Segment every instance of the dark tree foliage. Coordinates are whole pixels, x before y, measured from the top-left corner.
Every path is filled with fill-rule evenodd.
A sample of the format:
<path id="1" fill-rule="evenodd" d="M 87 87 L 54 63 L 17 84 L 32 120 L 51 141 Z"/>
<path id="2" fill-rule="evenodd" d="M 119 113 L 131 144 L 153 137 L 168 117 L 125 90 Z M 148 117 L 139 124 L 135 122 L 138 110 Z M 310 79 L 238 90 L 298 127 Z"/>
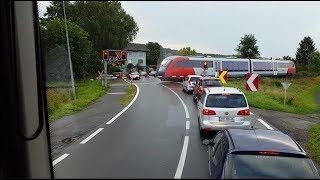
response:
<path id="1" fill-rule="evenodd" d="M 315 45 L 311 37 L 304 37 L 304 39 L 299 43 L 299 47 L 297 48 L 296 57 L 296 62 L 297 66 L 302 67 L 306 67 L 308 63 L 308 56 L 314 52 L 316 51 Z"/>
<path id="2" fill-rule="evenodd" d="M 146 64 L 149 65 L 156 65 L 158 60 L 159 60 L 160 57 L 161 45 L 160 45 L 156 42 L 148 42 L 146 45 L 149 50 L 146 54 Z"/>
<path id="3" fill-rule="evenodd" d="M 248 58 L 253 59 L 259 57 L 260 53 L 259 52 L 259 47 L 256 45 L 257 41 L 253 34 L 245 34 L 241 39 L 239 44 L 235 50 L 237 51 L 239 56 L 242 58 Z"/>

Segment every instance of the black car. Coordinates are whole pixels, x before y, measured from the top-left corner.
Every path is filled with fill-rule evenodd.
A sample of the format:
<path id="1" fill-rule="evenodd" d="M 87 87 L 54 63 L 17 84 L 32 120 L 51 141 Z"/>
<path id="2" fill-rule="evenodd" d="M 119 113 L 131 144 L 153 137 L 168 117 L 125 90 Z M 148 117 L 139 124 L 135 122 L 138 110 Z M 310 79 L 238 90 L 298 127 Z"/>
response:
<path id="1" fill-rule="evenodd" d="M 287 135 L 279 131 L 274 130 L 256 129 L 229 129 L 227 130 L 219 131 L 213 140 L 204 140 L 204 144 L 208 145 L 209 159 L 209 171 L 212 178 L 224 179 L 247 178 L 253 178 L 257 179 L 266 178 L 277 178 L 305 178 L 318 179 L 320 178 L 318 172 L 311 159 L 307 155 L 305 151 L 293 140 Z"/>

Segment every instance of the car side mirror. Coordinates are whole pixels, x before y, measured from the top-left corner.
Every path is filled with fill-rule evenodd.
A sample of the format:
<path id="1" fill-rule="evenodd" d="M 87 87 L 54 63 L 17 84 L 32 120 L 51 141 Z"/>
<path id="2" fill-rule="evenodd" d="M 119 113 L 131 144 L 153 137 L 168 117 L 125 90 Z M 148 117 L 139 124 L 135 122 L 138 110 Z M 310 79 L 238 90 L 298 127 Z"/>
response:
<path id="1" fill-rule="evenodd" d="M 210 146 L 214 145 L 214 142 L 212 140 L 204 139 L 202 142 L 202 144 L 207 145 L 205 146 L 212 145 Z"/>

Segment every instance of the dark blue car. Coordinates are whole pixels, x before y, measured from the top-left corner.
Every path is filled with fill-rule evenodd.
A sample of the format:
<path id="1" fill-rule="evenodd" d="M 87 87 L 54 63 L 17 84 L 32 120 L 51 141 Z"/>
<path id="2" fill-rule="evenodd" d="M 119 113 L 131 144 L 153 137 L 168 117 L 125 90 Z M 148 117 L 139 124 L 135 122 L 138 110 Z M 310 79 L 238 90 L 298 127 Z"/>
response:
<path id="1" fill-rule="evenodd" d="M 214 178 L 230 179 L 231 178 L 253 178 L 257 179 L 264 178 L 304 178 L 319 179 L 319 174 L 311 159 L 307 155 L 305 151 L 293 140 L 287 135 L 279 131 L 272 130 L 256 129 L 247 130 L 243 129 L 230 129 L 218 132 L 214 139 L 205 141 L 204 144 L 208 145 L 209 159 L 209 167 L 210 175 Z"/>

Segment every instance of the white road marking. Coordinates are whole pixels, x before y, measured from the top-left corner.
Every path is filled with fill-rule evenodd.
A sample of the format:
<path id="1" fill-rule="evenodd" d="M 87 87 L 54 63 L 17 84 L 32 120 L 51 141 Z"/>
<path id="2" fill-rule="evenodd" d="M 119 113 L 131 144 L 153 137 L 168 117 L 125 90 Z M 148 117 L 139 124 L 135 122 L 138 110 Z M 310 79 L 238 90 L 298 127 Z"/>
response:
<path id="1" fill-rule="evenodd" d="M 250 116 L 251 115 L 254 113 L 250 112 Z"/>
<path id="2" fill-rule="evenodd" d="M 71 154 L 64 154 L 52 162 L 53 166 L 54 166 L 64 159 L 70 155 Z"/>
<path id="3" fill-rule="evenodd" d="M 182 150 L 180 157 L 180 158 L 177 168 L 174 178 L 175 179 L 180 179 L 182 175 L 183 170 L 186 158 L 188 145 L 189 140 L 189 136 L 185 136 Z"/>
<path id="4" fill-rule="evenodd" d="M 190 129 L 190 121 L 186 121 L 186 128 L 187 130 Z"/>
<path id="5" fill-rule="evenodd" d="M 185 111 L 186 117 L 188 120 L 190 118 L 188 110 L 186 105 L 177 93 L 168 87 L 162 84 L 161 85 L 167 88 L 175 94 L 181 102 L 183 106 Z"/>
<path id="6" fill-rule="evenodd" d="M 267 129 L 269 129 L 273 130 L 273 128 L 268 124 L 266 122 L 259 118 L 260 119 L 256 119 L 263 124 L 263 125 L 267 127 Z"/>
<path id="7" fill-rule="evenodd" d="M 114 121 L 128 109 L 136 100 L 138 96 L 140 91 L 138 86 L 134 83 L 132 83 L 136 86 L 137 90 L 136 94 L 131 102 L 123 109 L 115 116 L 110 120 L 105 124 L 109 124 L 108 125 L 110 124 Z"/>
<path id="8" fill-rule="evenodd" d="M 96 135 L 105 128 L 100 128 L 94 132 L 89 136 L 87 138 L 80 142 L 80 144 L 84 144 L 94 137 Z"/>
<path id="9" fill-rule="evenodd" d="M 113 95 L 122 94 L 126 94 L 126 92 L 116 92 L 114 93 L 109 93 L 107 94 Z"/>

